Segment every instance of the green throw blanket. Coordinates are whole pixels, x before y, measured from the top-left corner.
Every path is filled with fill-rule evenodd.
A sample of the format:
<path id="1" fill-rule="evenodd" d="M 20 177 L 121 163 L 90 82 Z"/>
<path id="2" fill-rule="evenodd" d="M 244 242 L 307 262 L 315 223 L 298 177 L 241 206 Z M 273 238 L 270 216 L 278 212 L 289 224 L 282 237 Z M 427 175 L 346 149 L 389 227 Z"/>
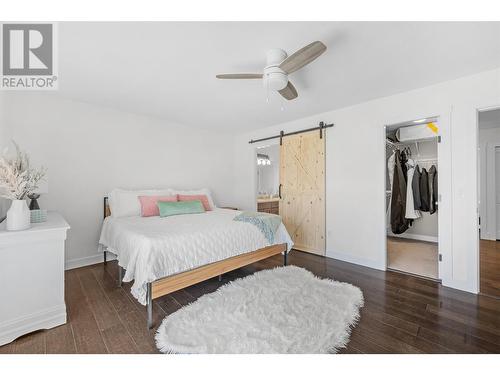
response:
<path id="1" fill-rule="evenodd" d="M 276 232 L 282 221 L 280 216 L 272 214 L 259 212 L 243 211 L 232 220 L 245 222 L 250 223 L 256 226 L 263 234 L 269 242 L 270 244 L 274 244 L 274 237 Z"/>

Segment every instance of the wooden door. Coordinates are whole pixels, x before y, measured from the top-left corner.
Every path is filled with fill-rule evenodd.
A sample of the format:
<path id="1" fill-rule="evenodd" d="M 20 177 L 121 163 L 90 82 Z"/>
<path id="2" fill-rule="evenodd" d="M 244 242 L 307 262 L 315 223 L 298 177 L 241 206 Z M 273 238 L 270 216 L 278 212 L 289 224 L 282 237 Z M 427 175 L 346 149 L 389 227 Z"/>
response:
<path id="1" fill-rule="evenodd" d="M 284 137 L 280 153 L 280 179 L 281 189 L 280 214 L 287 229 L 294 243 L 296 249 L 325 256 L 325 134 L 321 139 L 317 130 L 292 136 Z"/>

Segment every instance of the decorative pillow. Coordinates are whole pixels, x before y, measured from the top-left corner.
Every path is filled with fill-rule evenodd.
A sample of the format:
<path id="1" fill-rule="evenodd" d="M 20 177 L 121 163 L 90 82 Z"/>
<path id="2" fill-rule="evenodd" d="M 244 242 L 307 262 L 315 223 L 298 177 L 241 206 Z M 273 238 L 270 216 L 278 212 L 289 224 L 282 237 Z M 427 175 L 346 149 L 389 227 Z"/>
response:
<path id="1" fill-rule="evenodd" d="M 209 203 L 210 208 L 213 209 L 216 207 L 215 203 L 212 197 L 211 191 L 207 188 L 201 188 L 203 189 L 191 190 L 177 190 L 173 189 L 171 194 L 186 195 L 206 195 L 207 198 Z"/>
<path id="2" fill-rule="evenodd" d="M 138 198 L 140 202 L 141 206 L 141 216 L 144 217 L 155 216 L 159 216 L 159 209 L 157 203 L 159 201 L 166 202 L 164 201 L 171 202 L 177 202 L 177 194 L 172 196 L 139 196 Z"/>
<path id="3" fill-rule="evenodd" d="M 197 200 L 193 200 L 191 201 L 184 201 L 172 202 L 158 201 L 157 204 L 159 209 L 160 217 L 166 217 L 175 215 L 204 213 L 205 210 L 201 201 Z"/>
<path id="4" fill-rule="evenodd" d="M 138 196 L 168 196 L 175 195 L 171 189 L 151 190 L 132 190 L 114 189 L 109 195 L 109 205 L 111 210 L 111 214 L 113 218 L 128 216 L 141 216 L 141 205 Z"/>
<path id="5" fill-rule="evenodd" d="M 179 195 L 181 194 L 177 195 L 178 199 L 178 201 L 200 201 L 203 205 L 204 209 L 207 211 L 211 211 L 212 209 L 207 196 L 205 195 Z"/>

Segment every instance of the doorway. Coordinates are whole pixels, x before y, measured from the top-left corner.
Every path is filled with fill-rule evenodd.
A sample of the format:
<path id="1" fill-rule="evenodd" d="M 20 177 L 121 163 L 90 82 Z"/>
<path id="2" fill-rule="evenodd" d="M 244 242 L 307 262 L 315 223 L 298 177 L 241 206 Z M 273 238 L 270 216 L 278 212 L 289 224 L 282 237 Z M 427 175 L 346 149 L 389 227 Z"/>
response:
<path id="1" fill-rule="evenodd" d="M 439 230 L 438 223 L 440 194 L 439 189 L 438 147 L 440 142 L 439 131 L 439 121 L 437 117 L 431 117 L 386 126 L 386 156 L 385 160 L 386 180 L 386 238 L 387 269 L 410 274 L 439 281 Z"/>
<path id="2" fill-rule="evenodd" d="M 280 176 L 280 145 L 271 145 L 269 146 L 259 147 L 257 150 L 257 211 L 279 215 L 279 204 L 280 198 L 279 194 Z"/>
<path id="3" fill-rule="evenodd" d="M 478 112 L 478 148 L 479 152 L 478 159 L 478 190 L 479 194 L 478 204 L 479 208 L 480 276 L 480 293 L 498 298 L 500 298 L 500 108 L 482 111 Z"/>

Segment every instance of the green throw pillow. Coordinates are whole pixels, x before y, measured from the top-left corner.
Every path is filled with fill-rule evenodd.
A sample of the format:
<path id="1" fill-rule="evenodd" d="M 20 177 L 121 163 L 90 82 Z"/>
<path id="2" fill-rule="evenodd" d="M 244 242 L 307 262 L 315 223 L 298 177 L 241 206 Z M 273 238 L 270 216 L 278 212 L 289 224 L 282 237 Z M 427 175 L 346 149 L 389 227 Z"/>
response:
<path id="1" fill-rule="evenodd" d="M 166 217 L 175 215 L 190 214 L 204 213 L 205 211 L 204 207 L 201 201 L 197 200 L 191 201 L 182 201 L 176 202 L 162 201 L 158 201 L 157 205 L 159 209 L 160 217 Z"/>

